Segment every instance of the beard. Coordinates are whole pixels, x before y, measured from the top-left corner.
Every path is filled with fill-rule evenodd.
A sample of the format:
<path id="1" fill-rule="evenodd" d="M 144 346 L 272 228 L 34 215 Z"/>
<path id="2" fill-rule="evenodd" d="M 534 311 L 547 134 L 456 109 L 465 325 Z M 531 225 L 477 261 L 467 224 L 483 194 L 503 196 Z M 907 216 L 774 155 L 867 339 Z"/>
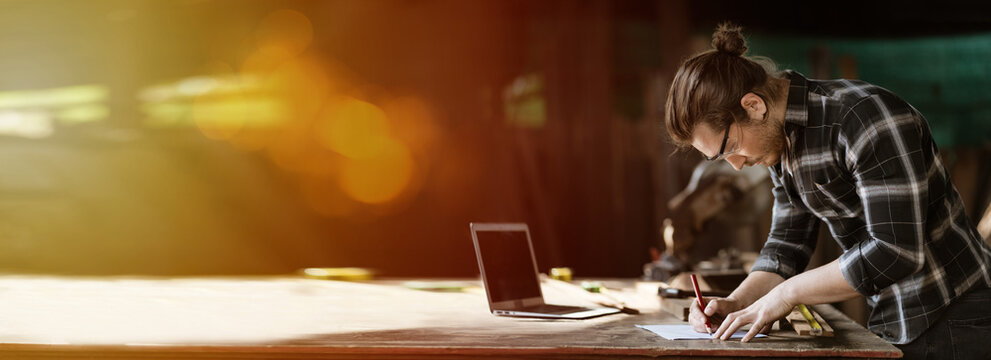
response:
<path id="1" fill-rule="evenodd" d="M 755 164 L 761 164 L 769 167 L 777 164 L 781 160 L 781 156 L 784 150 L 785 142 L 783 128 L 783 124 L 778 122 L 768 121 L 765 119 L 763 122 L 762 131 L 758 131 L 758 142 L 761 146 L 762 158 L 755 160 Z"/>

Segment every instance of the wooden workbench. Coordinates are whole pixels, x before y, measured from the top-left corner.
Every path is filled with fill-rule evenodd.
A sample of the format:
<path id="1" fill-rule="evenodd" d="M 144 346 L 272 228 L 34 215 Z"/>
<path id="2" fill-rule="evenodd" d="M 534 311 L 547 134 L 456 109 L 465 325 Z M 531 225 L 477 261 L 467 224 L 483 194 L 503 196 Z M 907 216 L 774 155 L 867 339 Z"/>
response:
<path id="1" fill-rule="evenodd" d="M 443 293 L 414 290 L 398 285 L 402 282 L 353 283 L 295 278 L 188 278 L 176 279 L 126 278 L 85 278 L 2 276 L 0 284 L 0 358 L 283 358 L 369 358 L 373 359 L 440 358 L 532 358 L 551 359 L 689 357 L 863 357 L 882 358 L 899 357 L 901 352 L 828 306 L 815 307 L 837 331 L 834 338 L 801 337 L 790 331 L 775 331 L 768 337 L 748 342 L 708 340 L 666 340 L 633 325 L 681 322 L 658 309 L 656 295 L 616 290 L 612 293 L 643 312 L 638 315 L 616 314 L 588 320 L 538 320 L 490 316 L 482 289 L 470 288 L 464 292 Z M 545 287 L 545 296 L 560 303 L 586 304 L 589 299 L 578 299 L 562 289 Z M 609 287 L 625 284 L 606 282 Z"/>

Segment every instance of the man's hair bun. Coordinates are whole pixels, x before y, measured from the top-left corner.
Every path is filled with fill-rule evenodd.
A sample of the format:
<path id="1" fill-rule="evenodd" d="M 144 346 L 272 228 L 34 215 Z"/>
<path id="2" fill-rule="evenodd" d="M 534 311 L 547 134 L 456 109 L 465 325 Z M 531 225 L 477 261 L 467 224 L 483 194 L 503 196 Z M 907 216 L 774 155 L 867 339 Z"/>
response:
<path id="1" fill-rule="evenodd" d="M 736 56 L 742 56 L 747 50 L 746 42 L 741 32 L 741 27 L 740 27 L 727 22 L 719 25 L 713 34 L 712 39 L 712 47 L 719 52 L 729 54 Z"/>

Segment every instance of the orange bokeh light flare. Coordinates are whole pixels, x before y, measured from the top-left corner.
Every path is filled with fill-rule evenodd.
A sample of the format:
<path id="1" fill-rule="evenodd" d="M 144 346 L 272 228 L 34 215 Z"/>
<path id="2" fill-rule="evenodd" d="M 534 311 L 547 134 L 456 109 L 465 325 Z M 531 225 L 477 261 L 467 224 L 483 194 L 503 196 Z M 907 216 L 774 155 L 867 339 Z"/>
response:
<path id="1" fill-rule="evenodd" d="M 354 159 L 370 158 L 379 156 L 387 142 L 392 141 L 389 135 L 389 125 L 384 111 L 373 104 L 352 98 L 344 98 L 329 102 L 325 114 L 316 125 L 314 136 L 318 142 L 327 148 L 349 158 Z"/>
<path id="2" fill-rule="evenodd" d="M 392 140 L 382 142 L 382 146 L 375 156 L 352 159 L 344 162 L 339 180 L 341 188 L 347 195 L 358 201 L 369 204 L 379 204 L 388 202 L 398 197 L 407 189 L 415 169 L 414 161 L 407 147 L 401 143 Z"/>
<path id="3" fill-rule="evenodd" d="M 259 48 L 276 46 L 284 49 L 292 55 L 297 55 L 305 50 L 313 40 L 313 27 L 311 21 L 303 14 L 295 10 L 282 9 L 271 13 L 261 20 L 255 33 Z"/>

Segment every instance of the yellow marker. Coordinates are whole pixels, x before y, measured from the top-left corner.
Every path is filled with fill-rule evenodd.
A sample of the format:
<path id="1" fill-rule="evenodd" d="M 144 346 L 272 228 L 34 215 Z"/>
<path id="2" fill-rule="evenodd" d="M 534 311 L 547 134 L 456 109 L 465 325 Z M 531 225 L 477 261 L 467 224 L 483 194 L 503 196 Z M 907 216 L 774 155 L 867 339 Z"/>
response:
<path id="1" fill-rule="evenodd" d="M 811 329 L 810 333 L 817 336 L 822 334 L 823 331 L 821 325 L 817 322 L 815 318 L 807 307 L 803 304 L 800 304 L 797 306 L 800 312 L 806 320 L 810 325 L 812 329 Z"/>

